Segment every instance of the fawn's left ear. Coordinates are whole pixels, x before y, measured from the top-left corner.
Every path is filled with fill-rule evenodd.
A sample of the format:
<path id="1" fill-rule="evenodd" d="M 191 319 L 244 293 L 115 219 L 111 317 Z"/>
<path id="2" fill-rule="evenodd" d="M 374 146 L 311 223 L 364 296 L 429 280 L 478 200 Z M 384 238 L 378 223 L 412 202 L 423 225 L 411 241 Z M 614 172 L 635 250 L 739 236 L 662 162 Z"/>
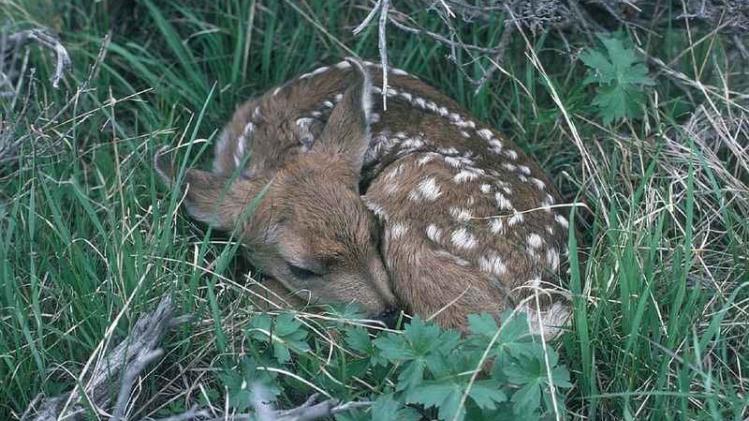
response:
<path id="1" fill-rule="evenodd" d="M 353 68 L 353 81 L 344 94 L 342 99 L 333 110 L 327 123 L 312 150 L 322 150 L 335 152 L 343 155 L 356 174 L 360 173 L 364 157 L 370 141 L 370 129 L 369 125 L 370 117 L 372 84 L 370 76 L 364 65 L 358 60 L 351 58 L 346 58 Z"/>
<path id="2" fill-rule="evenodd" d="M 251 179 L 238 178 L 234 180 L 222 175 L 194 169 L 187 169 L 181 187 L 186 189 L 184 200 L 185 207 L 192 217 L 213 227 L 225 231 L 231 231 L 246 222 L 247 216 L 243 214 L 248 205 L 257 199 L 261 199 L 268 184 L 268 180 L 262 177 L 258 177 Z M 154 157 L 154 168 L 166 185 L 172 187 L 176 181 L 178 174 L 168 154 L 161 148 Z"/>

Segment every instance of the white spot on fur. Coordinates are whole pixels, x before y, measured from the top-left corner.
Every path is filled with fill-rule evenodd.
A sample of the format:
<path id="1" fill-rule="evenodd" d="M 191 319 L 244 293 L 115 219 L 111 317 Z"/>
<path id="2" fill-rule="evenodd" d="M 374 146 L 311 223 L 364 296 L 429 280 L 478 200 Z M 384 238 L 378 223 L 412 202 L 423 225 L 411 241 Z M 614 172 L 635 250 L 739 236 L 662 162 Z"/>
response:
<path id="1" fill-rule="evenodd" d="M 541 207 L 548 212 L 551 213 L 551 207 L 555 202 L 554 197 L 547 193 L 541 203 Z"/>
<path id="2" fill-rule="evenodd" d="M 457 247 L 463 249 L 471 249 L 476 247 L 478 243 L 474 235 L 470 233 L 464 228 L 460 228 L 452 232 L 451 238 L 451 242 Z"/>
<path id="3" fill-rule="evenodd" d="M 347 69 L 351 66 L 349 62 L 347 61 L 341 61 L 335 65 L 336 68 L 341 69 Z"/>
<path id="4" fill-rule="evenodd" d="M 544 190 L 546 186 L 544 182 L 541 180 L 537 178 L 533 177 L 531 177 L 530 180 L 539 190 Z"/>
<path id="5" fill-rule="evenodd" d="M 530 175 L 531 173 L 531 171 L 529 167 L 524 165 L 520 165 L 519 164 L 518 169 L 522 174 L 526 175 Z"/>
<path id="6" fill-rule="evenodd" d="M 524 220 L 524 216 L 523 214 L 516 211 L 515 212 L 508 220 L 508 224 L 509 226 L 513 226 L 522 223 Z"/>
<path id="7" fill-rule="evenodd" d="M 568 221 L 564 216 L 557 214 L 556 214 L 554 218 L 555 218 L 556 222 L 564 228 L 564 229 L 568 229 L 569 225 Z"/>
<path id="8" fill-rule="evenodd" d="M 426 102 L 423 98 L 419 97 L 417 98 L 415 98 L 413 102 L 414 102 L 415 105 L 423 109 L 426 108 Z"/>
<path id="9" fill-rule="evenodd" d="M 420 139 L 418 138 L 411 138 L 404 141 L 400 145 L 402 149 L 415 149 L 424 146 L 424 142 Z"/>
<path id="10" fill-rule="evenodd" d="M 451 166 L 456 168 L 460 168 L 463 166 L 462 162 L 459 158 L 455 157 L 445 157 L 444 159 L 447 164 Z"/>
<path id="11" fill-rule="evenodd" d="M 489 221 L 489 225 L 490 231 L 494 234 L 498 234 L 503 231 L 504 227 L 504 225 L 503 218 L 497 217 L 498 218 L 493 218 Z"/>
<path id="12" fill-rule="evenodd" d="M 459 153 L 459 152 L 456 148 L 452 147 L 448 148 L 441 148 L 437 151 L 440 153 L 446 155 L 455 155 Z"/>
<path id="13" fill-rule="evenodd" d="M 457 183 L 462 183 L 467 181 L 471 181 L 477 178 L 478 176 L 477 174 L 471 171 L 467 170 L 461 170 L 459 173 L 454 176 L 453 180 Z"/>
<path id="14" fill-rule="evenodd" d="M 528 247 L 533 248 L 531 249 L 536 249 L 540 248 L 543 244 L 543 240 L 539 235 L 535 233 L 532 233 L 527 236 L 526 240 Z"/>
<path id="15" fill-rule="evenodd" d="M 442 236 L 442 230 L 435 225 L 434 224 L 430 224 L 426 229 L 426 234 L 428 238 L 432 241 L 437 243 L 441 241 L 440 240 Z"/>
<path id="16" fill-rule="evenodd" d="M 409 196 L 412 200 L 416 200 L 423 199 L 429 201 L 433 201 L 442 195 L 440 187 L 438 186 L 434 177 L 430 177 L 418 183 L 416 190 L 412 191 Z"/>
<path id="17" fill-rule="evenodd" d="M 509 210 L 513 209 L 513 207 L 511 203 L 502 193 L 496 191 L 495 195 L 495 199 L 499 208 L 505 210 Z"/>
<path id="18" fill-rule="evenodd" d="M 514 172 L 516 168 L 517 167 L 513 164 L 506 162 L 505 162 L 500 165 L 509 172 Z"/>
<path id="19" fill-rule="evenodd" d="M 493 153 L 498 155 L 501 154 L 503 148 L 503 144 L 498 139 L 494 138 L 492 138 L 489 142 L 489 146 L 490 146 L 489 150 Z"/>
<path id="20" fill-rule="evenodd" d="M 461 135 L 465 138 L 470 138 L 471 136 L 468 132 L 464 131 L 460 131 Z"/>
<path id="21" fill-rule="evenodd" d="M 318 118 L 322 116 L 322 112 L 318 111 L 312 111 L 310 114 L 314 117 Z"/>
<path id="22" fill-rule="evenodd" d="M 333 108 L 335 104 L 331 101 L 327 100 L 323 102 L 323 105 L 328 108 Z"/>
<path id="23" fill-rule="evenodd" d="M 341 93 L 337 93 L 334 98 L 335 102 L 340 102 L 343 98 L 343 94 Z"/>
<path id="24" fill-rule="evenodd" d="M 393 68 L 389 71 L 394 75 L 399 75 L 403 76 L 404 75 L 408 75 L 408 73 L 404 70 L 396 68 Z"/>
<path id="25" fill-rule="evenodd" d="M 258 106 L 256 106 L 253 111 L 252 115 L 252 119 L 256 121 L 260 120 L 262 119 L 262 115 L 260 111 L 260 107 Z"/>
<path id="26" fill-rule="evenodd" d="M 551 225 L 547 225 L 545 228 L 547 232 L 549 235 L 553 235 L 554 234 L 554 230 L 552 226 Z"/>
<path id="27" fill-rule="evenodd" d="M 396 133 L 393 135 L 397 138 L 402 139 L 406 139 L 407 137 L 406 133 L 402 131 L 400 131 Z"/>
<path id="28" fill-rule="evenodd" d="M 495 275 L 500 276 L 506 273 L 506 267 L 501 258 L 497 254 L 492 253 L 492 254 L 485 256 L 480 257 L 479 262 L 479 267 L 482 271 L 491 273 Z"/>
<path id="29" fill-rule="evenodd" d="M 280 92 L 281 88 L 282 87 L 278 87 L 273 91 L 272 96 L 275 96 Z"/>
<path id="30" fill-rule="evenodd" d="M 426 155 L 421 158 L 417 160 L 418 165 L 421 166 L 425 165 L 433 159 L 435 155 L 429 154 L 430 155 Z"/>
<path id="31" fill-rule="evenodd" d="M 368 209 L 376 215 L 380 220 L 387 221 L 388 217 L 381 205 L 369 199 L 364 198 L 364 202 Z"/>
<path id="32" fill-rule="evenodd" d="M 503 190 L 505 194 L 510 195 L 512 194 L 512 192 L 511 188 L 507 186 L 503 186 L 502 189 Z"/>
<path id="33" fill-rule="evenodd" d="M 455 123 L 462 120 L 461 116 L 459 114 L 455 113 L 450 113 L 448 117 L 448 118 L 451 122 Z"/>
<path id="34" fill-rule="evenodd" d="M 370 123 L 375 124 L 373 123 L 378 123 L 381 119 L 381 115 L 378 113 L 371 113 L 370 118 Z"/>
<path id="35" fill-rule="evenodd" d="M 487 184 L 482 184 L 480 187 L 481 192 L 486 194 L 490 193 L 491 189 L 491 185 Z"/>
<path id="36" fill-rule="evenodd" d="M 437 111 L 440 115 L 440 116 L 445 117 L 448 115 L 449 115 L 449 111 L 446 107 L 442 106 L 443 107 L 439 107 Z"/>
<path id="37" fill-rule="evenodd" d="M 468 209 L 463 208 L 451 207 L 449 211 L 452 217 L 458 221 L 463 222 L 470 221 L 473 217 L 473 213 Z"/>
<path id="38" fill-rule="evenodd" d="M 551 270 L 556 272 L 558 270 L 560 262 L 560 258 L 559 253 L 556 249 L 552 247 L 547 250 L 546 255 L 547 262 L 551 269 Z"/>
<path id="39" fill-rule="evenodd" d="M 512 160 L 516 160 L 518 157 L 518 155 L 516 151 L 510 149 L 506 149 L 504 152 L 505 156 Z"/>
<path id="40" fill-rule="evenodd" d="M 404 91 L 401 91 L 400 94 L 401 97 L 410 102 L 412 101 L 412 94 Z"/>
<path id="41" fill-rule="evenodd" d="M 390 231 L 390 239 L 395 240 L 400 238 L 408 231 L 408 227 L 402 224 L 398 223 L 395 223 L 391 226 Z"/>
<path id="42" fill-rule="evenodd" d="M 481 138 L 487 141 L 491 140 L 492 138 L 492 134 L 491 130 L 487 129 L 480 129 L 482 130 L 478 130 L 477 133 Z"/>

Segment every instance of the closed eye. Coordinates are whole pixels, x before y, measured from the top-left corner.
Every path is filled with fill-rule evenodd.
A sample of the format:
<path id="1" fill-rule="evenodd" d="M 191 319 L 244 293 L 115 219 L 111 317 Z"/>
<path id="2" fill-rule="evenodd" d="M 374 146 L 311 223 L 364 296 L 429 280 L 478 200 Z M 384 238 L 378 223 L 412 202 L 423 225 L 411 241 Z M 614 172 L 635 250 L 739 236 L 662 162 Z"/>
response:
<path id="1" fill-rule="evenodd" d="M 289 270 L 293 276 L 301 280 L 305 280 L 317 277 L 320 275 L 305 268 L 300 267 L 287 263 Z"/>

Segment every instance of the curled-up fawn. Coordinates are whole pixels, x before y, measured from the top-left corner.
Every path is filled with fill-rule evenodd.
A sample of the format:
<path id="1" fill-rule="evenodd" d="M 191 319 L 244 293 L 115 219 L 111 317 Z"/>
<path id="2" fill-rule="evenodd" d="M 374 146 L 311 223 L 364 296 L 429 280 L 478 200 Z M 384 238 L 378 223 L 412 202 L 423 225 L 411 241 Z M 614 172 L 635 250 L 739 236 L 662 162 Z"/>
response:
<path id="1" fill-rule="evenodd" d="M 568 296 L 560 286 L 561 256 L 565 251 L 569 221 L 557 211 L 558 194 L 538 165 L 513 144 L 488 126 L 476 121 L 453 100 L 399 69 L 391 69 L 385 96 L 379 88 L 381 68 L 351 59 L 303 75 L 239 107 L 217 143 L 212 173 L 189 168 L 185 176 L 187 210 L 193 217 L 222 230 L 236 230 L 250 251 L 250 260 L 288 292 L 322 302 L 357 302 L 369 315 L 384 317 L 397 308 L 425 317 L 433 317 L 440 325 L 466 330 L 468 314 L 486 312 L 494 314 L 513 308 L 527 313 L 532 327 L 547 338 L 554 337 L 570 316 Z M 176 174 L 162 155 L 157 155 L 156 166 L 162 177 L 170 183 Z"/>

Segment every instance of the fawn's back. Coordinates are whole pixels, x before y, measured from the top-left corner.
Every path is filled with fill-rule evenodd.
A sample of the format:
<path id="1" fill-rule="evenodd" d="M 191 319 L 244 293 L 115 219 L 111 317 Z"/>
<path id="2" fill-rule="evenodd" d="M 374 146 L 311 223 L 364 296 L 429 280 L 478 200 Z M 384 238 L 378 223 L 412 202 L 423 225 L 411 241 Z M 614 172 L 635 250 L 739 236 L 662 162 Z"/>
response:
<path id="1" fill-rule="evenodd" d="M 360 103 L 348 101 L 347 89 L 359 80 L 356 62 L 345 61 L 303 75 L 241 106 L 221 135 L 214 161 L 214 173 L 226 177 L 237 171 L 247 180 L 278 173 L 301 157 L 311 156 L 332 130 L 346 137 L 357 136 L 356 131 L 340 125 L 336 118 L 342 108 L 359 107 L 368 108 L 364 130 L 367 143 L 357 162 L 361 199 L 379 220 L 380 249 L 389 280 L 389 287 L 399 306 L 425 317 L 433 316 L 444 326 L 466 329 L 466 314 L 481 312 L 497 313 L 514 307 L 529 314 L 532 325 L 550 338 L 568 318 L 568 302 L 560 284 L 560 256 L 566 249 L 568 222 L 555 206 L 559 196 L 539 166 L 512 143 L 488 126 L 477 121 L 451 99 L 401 70 L 390 71 L 386 111 L 384 111 L 379 67 L 366 63 L 374 81 L 372 87 L 364 87 Z M 325 180 L 309 187 L 320 200 L 331 193 L 325 183 L 336 183 L 332 172 Z M 310 206 L 303 198 L 286 197 L 297 206 Z M 320 226 L 320 230 L 337 230 L 343 227 Z M 350 299 L 357 300 L 357 292 L 349 289 Z"/>

